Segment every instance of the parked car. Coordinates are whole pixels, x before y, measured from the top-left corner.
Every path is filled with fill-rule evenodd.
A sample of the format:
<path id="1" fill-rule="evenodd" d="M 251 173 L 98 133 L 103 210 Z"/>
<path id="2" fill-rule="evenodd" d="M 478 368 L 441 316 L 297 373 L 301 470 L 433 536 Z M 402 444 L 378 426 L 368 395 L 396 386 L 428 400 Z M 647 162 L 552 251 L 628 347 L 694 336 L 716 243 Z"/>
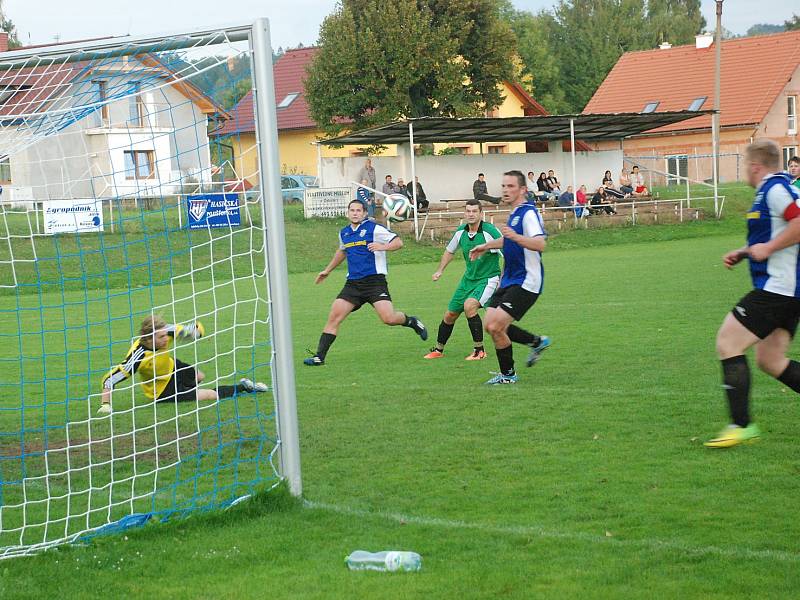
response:
<path id="1" fill-rule="evenodd" d="M 319 187 L 318 180 L 316 177 L 300 174 L 286 174 L 281 176 L 282 197 L 285 202 L 302 202 L 304 195 L 305 188 L 315 188 Z"/>

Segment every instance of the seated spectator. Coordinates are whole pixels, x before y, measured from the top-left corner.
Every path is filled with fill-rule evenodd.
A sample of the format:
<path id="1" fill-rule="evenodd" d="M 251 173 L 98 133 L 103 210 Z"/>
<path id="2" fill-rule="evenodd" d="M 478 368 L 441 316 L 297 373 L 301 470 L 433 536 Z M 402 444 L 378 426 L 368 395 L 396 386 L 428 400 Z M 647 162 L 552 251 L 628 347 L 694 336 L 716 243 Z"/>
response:
<path id="1" fill-rule="evenodd" d="M 473 193 L 474 199 L 481 199 L 481 195 L 487 195 L 488 191 L 487 184 L 483 173 L 479 173 L 477 178 L 473 184 Z"/>
<path id="2" fill-rule="evenodd" d="M 616 214 L 616 211 L 607 194 L 607 190 L 604 186 L 600 186 L 592 197 L 590 205 L 591 206 L 590 211 L 594 214 L 600 214 L 604 212 L 606 215 Z"/>
<path id="3" fill-rule="evenodd" d="M 395 193 L 400 194 L 410 199 L 410 196 L 407 189 L 404 180 L 399 177 L 395 187 Z"/>
<path id="4" fill-rule="evenodd" d="M 585 185 L 581 185 L 578 190 L 576 194 L 575 213 L 577 217 L 587 217 L 589 212 L 587 206 L 587 190 Z"/>
<path id="5" fill-rule="evenodd" d="M 371 192 L 366 188 L 369 184 L 368 179 L 362 179 L 361 184 L 356 191 L 356 199 L 360 201 L 364 206 L 365 211 L 367 212 L 368 218 L 372 218 L 374 215 L 374 204 Z"/>
<path id="6" fill-rule="evenodd" d="M 644 179 L 643 175 L 639 171 L 639 166 L 634 166 L 631 173 L 630 177 L 631 185 L 633 188 L 633 196 L 648 196 L 649 192 L 645 185 Z"/>
<path id="7" fill-rule="evenodd" d="M 426 212 L 429 206 L 429 202 L 426 197 L 425 191 L 419 182 L 419 177 L 415 177 L 417 201 L 419 208 L 419 212 Z M 407 195 L 412 202 L 414 202 L 413 193 L 413 186 L 411 182 L 409 182 L 406 187 Z"/>
<path id="8" fill-rule="evenodd" d="M 541 172 L 539 177 L 537 180 L 537 191 L 536 195 L 544 202 L 551 200 L 557 200 L 558 194 L 553 191 L 549 183 L 545 172 Z"/>
<path id="9" fill-rule="evenodd" d="M 382 191 L 385 195 L 389 195 L 397 192 L 396 186 L 392 180 L 392 175 L 386 175 L 385 179 L 385 183 L 383 184 Z"/>
<path id="10" fill-rule="evenodd" d="M 533 203 L 534 203 L 537 198 L 538 185 L 533 172 L 529 171 L 527 174 L 527 180 L 526 182 L 528 191 L 527 194 L 527 201 Z"/>
<path id="11" fill-rule="evenodd" d="M 621 191 L 616 189 L 612 178 L 610 170 L 606 170 L 604 176 L 602 183 L 606 191 L 607 195 L 616 198 L 620 199 L 625 197 L 625 194 Z"/>
<path id="12" fill-rule="evenodd" d="M 568 186 L 565 192 L 560 195 L 558 199 L 558 206 L 563 208 L 572 207 L 575 203 L 575 197 L 572 186 Z"/>
<path id="13" fill-rule="evenodd" d="M 556 177 L 553 170 L 549 170 L 547 179 L 550 186 L 552 193 L 561 194 L 560 183 Z"/>
<path id="14" fill-rule="evenodd" d="M 627 196 L 632 195 L 633 189 L 627 169 L 623 166 L 620 173 L 619 184 L 619 189 Z"/>
<path id="15" fill-rule="evenodd" d="M 792 179 L 792 184 L 800 189 L 800 157 L 794 156 L 788 160 L 788 171 Z"/>

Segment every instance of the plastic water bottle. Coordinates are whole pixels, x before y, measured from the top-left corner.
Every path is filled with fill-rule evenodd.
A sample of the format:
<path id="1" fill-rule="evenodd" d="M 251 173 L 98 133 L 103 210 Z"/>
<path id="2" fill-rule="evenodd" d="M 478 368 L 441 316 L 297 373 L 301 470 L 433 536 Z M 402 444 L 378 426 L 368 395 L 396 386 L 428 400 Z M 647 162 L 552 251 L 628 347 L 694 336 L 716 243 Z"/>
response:
<path id="1" fill-rule="evenodd" d="M 346 563 L 350 570 L 370 570 L 387 572 L 406 571 L 419 571 L 421 568 L 421 556 L 415 552 L 401 551 L 386 551 L 374 553 L 358 550 L 351 553 L 345 560 Z"/>

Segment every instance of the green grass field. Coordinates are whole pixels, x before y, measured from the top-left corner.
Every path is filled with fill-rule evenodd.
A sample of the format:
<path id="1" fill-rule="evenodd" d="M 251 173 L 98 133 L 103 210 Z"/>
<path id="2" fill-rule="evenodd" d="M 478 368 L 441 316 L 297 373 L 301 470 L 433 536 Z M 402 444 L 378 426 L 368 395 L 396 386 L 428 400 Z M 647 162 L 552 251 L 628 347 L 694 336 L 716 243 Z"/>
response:
<path id="1" fill-rule="evenodd" d="M 330 303 L 342 284 L 343 270 L 318 287 L 311 283 L 333 253 L 335 223 L 302 223 L 291 209 L 287 216 L 304 492 L 304 503 L 277 489 L 223 513 L 196 516 L 96 540 L 87 546 L 64 547 L 36 557 L 0 562 L 0 597 L 329 598 L 740 597 L 793 597 L 800 584 L 800 526 L 796 520 L 798 403 L 792 392 L 761 374 L 754 375 L 754 412 L 765 436 L 760 444 L 728 451 L 707 451 L 701 443 L 728 421 L 713 347 L 715 332 L 726 311 L 749 287 L 744 268 L 729 272 L 721 266 L 721 253 L 741 243 L 744 226 L 736 211 L 748 201 L 742 190 L 722 222 L 572 232 L 553 238 L 545 259 L 547 288 L 522 325 L 552 337 L 554 346 L 533 369 L 520 368 L 520 383 L 496 389 L 482 386 L 497 361 L 464 362 L 471 345 L 465 322 L 458 323 L 443 360 L 423 361 L 428 346 L 406 329 L 383 327 L 370 309 L 363 309 L 347 320 L 322 369 L 300 366 L 306 346 L 314 348 Z M 410 243 L 390 259 L 389 285 L 397 307 L 421 316 L 433 335 L 461 270 L 456 260 L 437 284 L 429 279 L 442 248 Z M 354 549 L 411 549 L 423 555 L 423 571 L 415 574 L 349 573 L 342 559 Z"/>

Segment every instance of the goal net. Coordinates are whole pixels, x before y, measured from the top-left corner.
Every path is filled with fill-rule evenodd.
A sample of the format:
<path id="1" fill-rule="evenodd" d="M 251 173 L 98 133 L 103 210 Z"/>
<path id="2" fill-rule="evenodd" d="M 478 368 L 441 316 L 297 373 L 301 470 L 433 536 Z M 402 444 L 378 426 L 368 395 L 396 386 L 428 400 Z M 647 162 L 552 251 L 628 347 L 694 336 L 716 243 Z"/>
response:
<path id="1" fill-rule="evenodd" d="M 149 39 L 109 41 L 13 51 L 0 57 L 0 339 L 0 558 L 20 555 L 135 524 L 193 511 L 224 507 L 281 481 L 278 392 L 285 388 L 293 409 L 293 381 L 281 381 L 276 369 L 275 290 L 284 287 L 270 265 L 286 262 L 269 256 L 267 235 L 270 213 L 260 191 L 278 179 L 277 171 L 263 174 L 255 131 L 237 133 L 240 139 L 215 135 L 232 116 L 231 107 L 251 86 L 251 64 L 262 64 L 271 78 L 271 56 L 254 56 L 251 27 Z M 244 168 L 233 155 L 233 141 L 257 155 Z M 142 336 L 142 323 L 148 318 L 156 322 L 156 334 Z M 274 126 L 274 115 L 256 115 L 263 126 Z M 272 81 L 259 81 L 263 95 L 272 94 Z M 265 388 L 254 392 L 252 383 L 263 382 Z M 281 222 L 273 235 L 284 235 Z"/>

